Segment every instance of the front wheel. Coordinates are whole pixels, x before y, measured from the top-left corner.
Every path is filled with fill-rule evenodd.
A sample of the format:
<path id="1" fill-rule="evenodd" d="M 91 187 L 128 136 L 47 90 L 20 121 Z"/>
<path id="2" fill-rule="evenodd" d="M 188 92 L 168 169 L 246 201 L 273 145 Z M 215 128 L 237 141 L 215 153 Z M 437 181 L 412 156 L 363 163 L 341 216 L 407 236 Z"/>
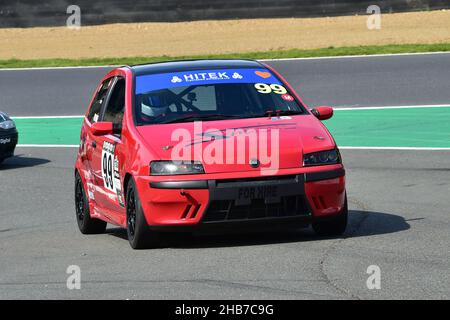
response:
<path id="1" fill-rule="evenodd" d="M 132 248 L 134 249 L 155 248 L 159 243 L 159 239 L 158 234 L 149 231 L 147 223 L 145 219 L 143 211 L 138 192 L 133 179 L 132 178 L 127 187 L 126 198 L 126 207 L 127 229 L 128 240 Z"/>
<path id="2" fill-rule="evenodd" d="M 348 218 L 348 214 L 347 197 L 345 197 L 345 201 L 344 206 L 341 212 L 337 216 L 327 219 L 314 221 L 312 224 L 313 229 L 317 235 L 322 236 L 340 236 L 345 232 L 347 225 Z"/>
<path id="3" fill-rule="evenodd" d="M 90 214 L 89 203 L 83 184 L 82 180 L 78 173 L 76 173 L 75 180 L 75 204 L 76 218 L 79 229 L 83 234 L 98 234 L 102 233 L 106 230 L 107 222 L 98 219 L 91 218 Z"/>

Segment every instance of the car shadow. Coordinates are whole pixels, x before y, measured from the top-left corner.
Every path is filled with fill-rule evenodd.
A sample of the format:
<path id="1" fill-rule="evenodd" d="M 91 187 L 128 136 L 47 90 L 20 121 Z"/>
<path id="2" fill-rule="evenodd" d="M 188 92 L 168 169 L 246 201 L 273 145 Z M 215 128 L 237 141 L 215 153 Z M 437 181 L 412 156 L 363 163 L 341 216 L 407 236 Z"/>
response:
<path id="1" fill-rule="evenodd" d="M 113 236 L 124 240 L 128 240 L 127 233 L 126 229 L 118 227 L 114 227 L 110 228 L 107 228 L 105 232 L 105 234 Z"/>
<path id="2" fill-rule="evenodd" d="M 13 157 L 5 159 L 3 163 L 0 164 L 0 171 L 10 170 L 15 169 L 28 167 L 32 167 L 42 165 L 50 162 L 50 160 L 42 158 L 28 157 L 22 155 L 18 155 Z"/>
<path id="3" fill-rule="evenodd" d="M 344 235 L 337 237 L 319 237 L 313 232 L 312 228 L 296 229 L 280 229 L 269 232 L 262 232 L 254 231 L 246 233 L 232 233 L 211 235 L 205 234 L 175 233 L 171 233 L 163 234 L 161 247 L 166 248 L 194 249 L 203 248 L 234 247 L 288 243 L 312 241 L 331 239 L 340 239 L 362 237 L 377 235 L 388 234 L 407 230 L 411 227 L 404 218 L 398 215 L 378 212 L 349 210 L 349 225 Z M 125 229 L 119 228 L 110 228 L 105 233 L 122 239 L 127 240 L 127 233 Z"/>

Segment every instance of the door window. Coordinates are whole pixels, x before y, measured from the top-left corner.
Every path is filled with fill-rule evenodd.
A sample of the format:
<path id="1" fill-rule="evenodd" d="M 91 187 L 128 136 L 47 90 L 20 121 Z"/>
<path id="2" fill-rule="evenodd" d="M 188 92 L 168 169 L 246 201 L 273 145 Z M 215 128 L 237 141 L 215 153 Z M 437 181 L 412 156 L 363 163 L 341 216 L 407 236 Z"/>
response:
<path id="1" fill-rule="evenodd" d="M 98 122 L 101 110 L 107 96 L 108 91 L 112 83 L 113 78 L 110 78 L 103 81 L 96 94 L 93 101 L 91 106 L 87 117 L 89 121 L 89 122 L 93 123 Z"/>
<path id="2" fill-rule="evenodd" d="M 102 121 L 107 122 L 111 122 L 114 124 L 120 124 L 122 123 L 125 107 L 125 79 L 119 77 L 113 88 L 105 110 L 104 116 Z"/>

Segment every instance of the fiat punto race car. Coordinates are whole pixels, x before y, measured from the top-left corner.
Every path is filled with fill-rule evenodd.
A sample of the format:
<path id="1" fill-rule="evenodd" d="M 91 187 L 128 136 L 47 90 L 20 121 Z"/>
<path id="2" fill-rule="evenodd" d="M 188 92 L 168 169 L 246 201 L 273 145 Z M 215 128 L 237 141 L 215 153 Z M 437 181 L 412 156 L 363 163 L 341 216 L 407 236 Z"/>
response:
<path id="1" fill-rule="evenodd" d="M 0 111 L 0 164 L 7 158 L 14 156 L 14 151 L 18 141 L 18 133 L 14 121 L 5 113 Z"/>
<path id="2" fill-rule="evenodd" d="M 82 125 L 79 150 L 75 168 L 75 192 L 76 218 L 80 231 L 85 234 L 103 233 L 108 223 L 126 228 L 131 248 L 143 248 L 157 245 L 162 231 L 208 231 L 245 230 L 252 228 L 271 229 L 277 226 L 303 227 L 311 225 L 319 235 L 338 235 L 344 233 L 347 223 L 347 205 L 345 185 L 345 172 L 339 151 L 332 137 L 320 120 L 329 119 L 333 113 L 331 106 L 308 109 L 288 83 L 271 67 L 260 62 L 247 60 L 194 60 L 119 67 L 113 70 L 104 77 L 96 90 Z"/>

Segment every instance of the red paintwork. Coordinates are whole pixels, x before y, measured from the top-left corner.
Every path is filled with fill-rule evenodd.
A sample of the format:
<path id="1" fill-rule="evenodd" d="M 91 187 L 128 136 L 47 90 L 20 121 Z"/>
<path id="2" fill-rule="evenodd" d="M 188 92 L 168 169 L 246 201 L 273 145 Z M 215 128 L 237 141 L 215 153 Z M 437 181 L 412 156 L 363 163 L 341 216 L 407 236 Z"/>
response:
<path id="1" fill-rule="evenodd" d="M 209 198 L 208 190 L 151 189 L 150 182 L 163 181 L 198 180 L 261 177 L 261 169 L 251 169 L 248 164 L 218 165 L 204 164 L 205 175 L 149 176 L 149 163 L 153 160 L 169 160 L 171 150 L 164 150 L 163 146 L 175 144 L 171 139 L 171 134 L 174 128 L 183 128 L 193 133 L 193 123 L 183 123 L 135 127 L 132 116 L 132 97 L 133 79 L 131 71 L 126 66 L 112 70 L 101 81 L 113 76 L 123 76 L 126 80 L 126 101 L 121 140 L 114 135 L 96 136 L 93 132 L 93 125 L 85 118 L 81 131 L 81 142 L 75 168 L 82 178 L 85 188 L 90 194 L 90 209 L 92 216 L 126 228 L 126 216 L 125 208 L 120 206 L 116 194 L 104 188 L 101 167 L 101 154 L 104 141 L 117 142 L 116 153 L 119 161 L 120 183 L 125 194 L 125 177 L 130 176 L 135 180 L 148 225 L 187 225 L 199 223 Z M 286 175 L 332 170 L 342 168 L 342 164 L 313 167 L 301 167 L 303 154 L 335 148 L 336 144 L 325 126 L 310 112 L 308 115 L 293 116 L 280 130 L 280 169 L 276 171 L 266 169 L 265 174 Z M 345 177 L 321 181 L 305 183 L 305 190 L 315 218 L 339 213 L 344 206 L 345 192 Z M 269 130 L 276 123 L 266 118 L 213 121 L 203 122 L 203 131 L 209 128 L 222 129 L 256 125 L 266 126 Z M 201 207 L 195 217 L 191 219 L 189 213 L 185 219 L 180 218 L 187 204 Z M 293 88 L 273 69 L 267 65 L 268 69 L 279 77 L 295 98 L 305 105 Z M 97 144 L 97 148 L 91 147 L 94 140 Z M 199 156 L 193 151 L 194 158 Z"/>
<path id="2" fill-rule="evenodd" d="M 111 134 L 113 130 L 113 124 L 110 122 L 96 122 L 98 123 L 94 123 L 91 127 L 92 134 L 96 136 L 101 136 L 109 134 Z"/>
<path id="3" fill-rule="evenodd" d="M 333 108 L 328 106 L 322 106 L 314 108 L 317 111 L 319 120 L 325 120 L 330 119 L 333 115 Z"/>

